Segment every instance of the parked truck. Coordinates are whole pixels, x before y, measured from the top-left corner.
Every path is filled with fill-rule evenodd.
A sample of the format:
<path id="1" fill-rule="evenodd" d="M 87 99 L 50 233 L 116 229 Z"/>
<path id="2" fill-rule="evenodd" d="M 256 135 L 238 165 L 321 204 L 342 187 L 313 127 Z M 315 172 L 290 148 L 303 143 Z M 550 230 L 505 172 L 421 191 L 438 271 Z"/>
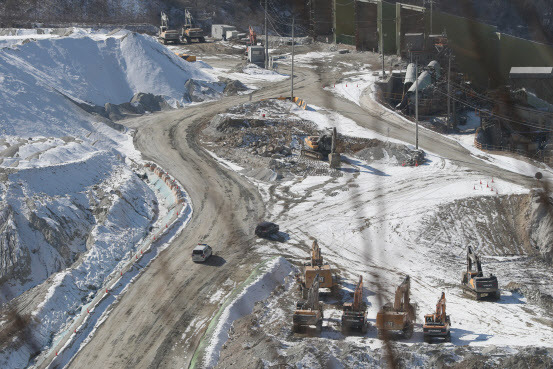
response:
<path id="1" fill-rule="evenodd" d="M 203 29 L 194 26 L 193 18 L 191 14 L 188 9 L 185 9 L 185 23 L 181 29 L 181 33 L 180 36 L 181 42 L 191 43 L 194 40 L 201 43 L 205 42 L 205 35 Z"/>
<path id="2" fill-rule="evenodd" d="M 170 42 L 177 44 L 180 42 L 179 32 L 176 30 L 169 30 L 169 19 L 167 15 L 163 12 L 161 12 L 161 24 L 158 37 L 158 40 L 164 44 L 168 44 Z"/>

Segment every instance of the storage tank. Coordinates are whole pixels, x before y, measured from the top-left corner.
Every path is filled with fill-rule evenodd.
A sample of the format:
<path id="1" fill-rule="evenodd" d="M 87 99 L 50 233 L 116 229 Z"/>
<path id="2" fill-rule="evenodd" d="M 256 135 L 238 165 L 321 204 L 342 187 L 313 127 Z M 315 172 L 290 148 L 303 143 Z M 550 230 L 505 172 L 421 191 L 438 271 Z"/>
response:
<path id="1" fill-rule="evenodd" d="M 407 68 L 404 81 L 404 90 L 408 90 L 416 80 L 416 68 L 414 63 L 410 63 L 407 67 Z"/>

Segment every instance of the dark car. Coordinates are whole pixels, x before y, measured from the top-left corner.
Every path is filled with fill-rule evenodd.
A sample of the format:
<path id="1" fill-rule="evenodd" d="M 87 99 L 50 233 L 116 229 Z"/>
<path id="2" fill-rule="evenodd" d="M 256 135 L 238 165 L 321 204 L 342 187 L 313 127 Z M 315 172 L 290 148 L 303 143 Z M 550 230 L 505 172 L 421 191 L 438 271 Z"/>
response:
<path id="1" fill-rule="evenodd" d="M 260 237 L 268 237 L 279 232 L 279 227 L 277 224 L 270 222 L 264 221 L 260 223 L 259 223 L 256 228 L 255 230 L 255 234 Z"/>

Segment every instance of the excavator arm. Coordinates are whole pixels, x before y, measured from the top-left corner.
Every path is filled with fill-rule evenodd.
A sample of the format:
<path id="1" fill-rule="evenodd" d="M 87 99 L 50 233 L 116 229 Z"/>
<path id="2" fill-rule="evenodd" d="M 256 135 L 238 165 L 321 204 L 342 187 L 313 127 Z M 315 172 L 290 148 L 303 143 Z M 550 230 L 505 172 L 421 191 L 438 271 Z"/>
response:
<path id="1" fill-rule="evenodd" d="M 318 240 L 314 240 L 312 245 L 311 264 L 312 267 L 318 266 L 322 266 L 323 262 L 323 257 L 322 257 L 320 248 L 317 241 Z"/>
<path id="2" fill-rule="evenodd" d="M 475 254 L 470 246 L 468 246 L 467 253 L 467 272 L 472 273 L 476 272 L 478 276 L 482 276 L 483 274 L 481 263 L 479 257 Z M 476 266 L 476 270 L 474 270 L 474 266 Z"/>
<path id="3" fill-rule="evenodd" d="M 399 311 L 408 311 L 409 306 L 410 302 L 410 277 L 406 276 L 404 280 L 398 287 L 396 290 L 394 305 L 394 310 Z"/>
<path id="4" fill-rule="evenodd" d="M 362 291 L 363 287 L 362 276 L 359 276 L 359 281 L 356 287 L 354 294 L 354 296 L 352 308 L 353 311 L 361 311 L 362 299 Z"/>
<path id="5" fill-rule="evenodd" d="M 438 322 L 438 321 L 444 324 L 445 324 L 446 320 L 446 303 L 445 292 L 442 292 L 441 298 L 438 301 L 436 307 L 436 311 L 434 321 Z"/>

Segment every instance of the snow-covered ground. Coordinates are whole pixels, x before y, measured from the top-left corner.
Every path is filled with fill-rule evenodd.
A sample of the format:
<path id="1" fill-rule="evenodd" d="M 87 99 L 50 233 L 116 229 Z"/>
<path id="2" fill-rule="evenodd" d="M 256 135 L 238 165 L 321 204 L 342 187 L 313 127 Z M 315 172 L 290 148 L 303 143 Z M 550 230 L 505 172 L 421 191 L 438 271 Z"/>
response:
<path id="1" fill-rule="evenodd" d="M 415 335 L 402 344 L 410 345 L 423 341 L 421 323 L 423 315 L 432 312 L 442 291 L 446 293 L 448 313 L 452 320 L 452 345 L 513 347 L 538 346 L 552 347 L 553 326 L 546 312 L 519 294 L 504 289 L 509 282 L 529 283 L 546 288 L 540 281 L 550 280 L 553 273 L 530 261 L 530 254 L 519 239 L 511 235 L 518 231 L 513 220 L 517 197 L 529 193 L 525 188 L 471 171 L 456 163 L 428 153 L 427 162 L 417 167 L 402 167 L 388 158 L 367 162 L 354 157 L 344 157 L 340 175 L 299 176 L 280 182 L 264 182 L 249 178 L 258 185 L 267 205 L 267 218 L 277 222 L 289 239 L 284 243 L 260 241 L 255 250 L 266 256 L 286 255 L 289 260 L 304 262 L 309 256 L 309 247 L 314 237 L 319 241 L 325 261 L 339 270 L 342 290 L 352 292 L 359 274 L 363 276 L 369 318 L 373 326 L 366 336 L 352 336 L 344 339 L 350 347 L 377 349 L 382 348 L 374 327 L 376 314 L 383 304 L 393 300 L 395 288 L 407 274 L 411 277 L 411 299 L 418 305 Z M 475 301 L 466 298 L 459 287 L 461 273 L 466 267 L 466 246 L 472 246 L 482 255 L 484 272 L 496 274 L 503 292 L 500 302 Z M 292 107 L 289 112 L 317 124 L 321 129 L 338 124 L 341 134 L 359 137 L 386 139 L 336 114 L 317 107 L 308 112 Z M 312 339 L 324 344 L 327 349 L 340 351 L 343 347 L 339 324 L 341 309 L 326 306 L 322 338 L 304 338 L 301 342 Z M 266 327 L 272 338 L 280 341 L 280 355 L 296 352 L 297 340 L 290 338 L 289 329 L 274 329 Z M 286 322 L 278 324 L 270 315 L 283 317 L 281 309 L 293 309 L 289 307 L 274 306 L 265 323 L 289 326 Z"/>
<path id="2" fill-rule="evenodd" d="M 260 83 L 275 82 L 281 81 L 286 79 L 290 76 L 278 73 L 278 72 L 261 68 L 253 64 L 249 64 L 240 72 L 233 71 L 223 68 L 213 68 L 205 71 L 208 73 L 216 77 L 222 77 L 239 80 L 251 89 L 258 89 Z"/>
<path id="3" fill-rule="evenodd" d="M 40 34 L 21 32 L 0 37 L 0 43 L 9 41 L 10 47 L 0 49 L 0 194 L 0 253 L 4 255 L 0 264 L 1 290 L 0 303 L 14 301 L 21 306 L 20 313 L 34 318 L 31 345 L 21 345 L 21 337 L 15 337 L 11 348 L 4 346 L 0 358 L 0 366 L 7 368 L 25 367 L 31 354 L 61 339 L 70 322 L 80 314 L 83 307 L 93 300 L 111 274 L 123 263 L 155 222 L 166 220 L 170 213 L 162 192 L 136 175 L 144 171 L 140 153 L 134 148 L 131 133 L 124 128 L 100 116 L 88 113 L 77 104 L 102 107 L 107 103 L 117 104 L 127 102 L 138 92 L 160 95 L 173 106 L 190 103 L 184 92 L 184 83 L 192 78 L 207 84 L 216 83 L 216 78 L 203 72 L 201 66 L 185 62 L 151 37 L 125 31 L 112 32 L 73 29 L 62 36 L 55 32 Z M 5 328 L 11 321 L 1 321 L 0 328 Z M 35 39 L 30 42 L 22 42 L 28 38 Z"/>

